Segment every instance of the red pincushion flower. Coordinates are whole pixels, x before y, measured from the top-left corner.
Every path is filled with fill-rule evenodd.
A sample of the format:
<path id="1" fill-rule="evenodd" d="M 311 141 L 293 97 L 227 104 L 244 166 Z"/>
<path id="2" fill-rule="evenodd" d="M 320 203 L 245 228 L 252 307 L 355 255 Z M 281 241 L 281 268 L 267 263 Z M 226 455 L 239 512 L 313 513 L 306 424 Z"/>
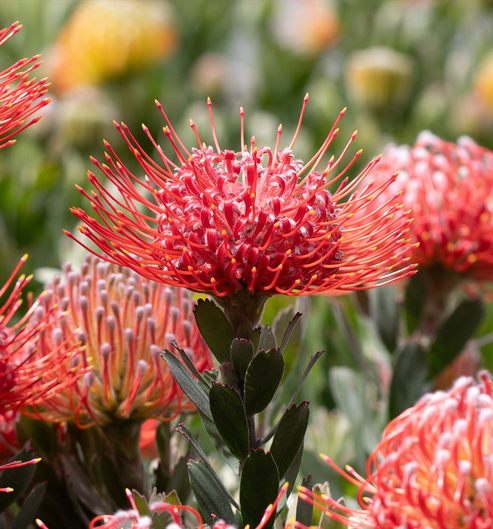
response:
<path id="1" fill-rule="evenodd" d="M 118 189 L 123 198 L 114 198 L 92 172 L 88 177 L 98 191 L 90 196 L 78 187 L 89 200 L 102 221 L 96 221 L 78 207 L 71 210 L 85 223 L 78 228 L 102 250 L 104 259 L 131 268 L 149 279 L 221 297 L 244 291 L 251 295 L 269 296 L 278 293 L 298 295 L 330 291 L 342 292 L 384 284 L 411 273 L 412 266 L 401 268 L 410 245 L 404 236 L 410 221 L 405 214 L 399 214 L 398 194 L 380 208 L 378 217 L 369 220 L 365 216 L 368 204 L 395 180 L 395 174 L 376 187 L 371 183 L 359 190 L 359 184 L 380 159 L 373 159 L 351 183 L 345 175 L 348 169 L 361 152 L 357 153 L 346 168 L 338 172 L 341 159 L 355 137 L 354 133 L 339 159 L 330 158 L 326 170 L 317 173 L 322 158 L 338 131 L 335 127 L 345 111 L 341 113 L 323 145 L 307 165 L 295 159 L 291 151 L 298 133 L 287 148 L 279 150 L 281 126 L 274 151 L 267 147 L 256 148 L 252 137 L 250 151 L 245 147 L 239 152 L 220 149 L 211 116 L 215 149 L 202 144 L 192 121 L 199 147 L 188 151 L 177 136 L 161 106 L 157 104 L 168 124 L 164 131 L 175 151 L 179 163 L 172 162 L 143 127 L 162 159 L 162 166 L 154 162 L 136 142 L 126 126 L 115 125 L 144 170 L 146 177 L 144 183 L 124 167 L 108 143 L 107 164 L 94 163 Z M 343 177 L 336 193 L 331 194 L 328 188 Z M 241 144 L 244 145 L 242 112 Z M 150 210 L 143 214 L 141 205 Z M 355 222 L 355 213 L 360 213 L 360 218 Z"/>
<path id="2" fill-rule="evenodd" d="M 148 282 L 128 269 L 113 266 L 88 255 L 80 273 L 74 272 L 69 262 L 64 267 L 64 278 L 57 277 L 46 286 L 46 294 L 35 316 L 43 317 L 45 312 L 53 314 L 47 321 L 55 320 L 51 333 L 44 333 L 39 337 L 37 345 L 40 351 L 48 353 L 61 342 L 81 340 L 85 347 L 80 359 L 84 369 L 90 369 L 78 383 L 35 409 L 34 415 L 46 420 L 74 420 L 80 428 L 96 424 L 103 426 L 125 420 L 142 420 L 148 418 L 171 418 L 182 412 L 194 411 L 195 407 L 182 393 L 158 353 L 176 340 L 193 361 L 200 372 L 212 367 L 211 355 L 191 317 L 193 304 L 187 292 L 172 289 L 158 283 Z M 65 314 L 60 320 L 58 313 Z"/>
<path id="3" fill-rule="evenodd" d="M 387 426 L 380 443 L 367 462 L 367 479 L 362 478 L 348 467 L 349 475 L 344 473 L 325 455 L 326 461 L 349 480 L 359 486 L 358 500 L 362 510 L 349 509 L 329 498 L 315 496 L 305 489 L 301 490 L 303 499 L 316 502 L 329 516 L 351 527 L 365 527 L 383 529 L 429 529 L 459 528 L 478 529 L 493 527 L 493 383 L 488 372 L 481 372 L 479 385 L 470 377 L 459 378 L 450 391 L 425 395 L 415 406 L 405 411 Z M 362 496 L 370 492 L 370 497 Z"/>
<path id="4" fill-rule="evenodd" d="M 459 275 L 464 279 L 480 282 L 493 280 L 493 152 L 479 146 L 467 137 L 460 138 L 456 144 L 444 141 L 428 132 L 423 132 L 414 146 L 389 146 L 385 151 L 381 162 L 373 174 L 377 181 L 383 182 L 389 168 L 401 170 L 398 182 L 403 189 L 402 203 L 413 210 L 414 221 L 410 228 L 412 241 L 421 243 L 412 250 L 412 261 L 419 264 L 420 269 L 436 267 Z M 393 191 L 392 185 L 377 199 L 382 202 L 389 198 Z"/>
<path id="5" fill-rule="evenodd" d="M 34 118 L 29 123 L 24 125 L 24 120 L 50 102 L 52 98 L 36 101 L 46 95 L 49 85 L 46 78 L 37 81 L 29 78 L 30 72 L 40 66 L 41 62 L 35 63 L 40 58 L 40 54 L 29 59 L 21 59 L 13 65 L 0 73 L 0 148 L 13 144 L 16 140 L 10 139 L 15 135 L 29 126 L 39 121 L 41 117 Z M 8 28 L 0 30 L 0 46 L 21 29 L 22 25 L 16 22 Z"/>
<path id="6" fill-rule="evenodd" d="M 65 341 L 48 351 L 42 352 L 37 349 L 35 343 L 38 336 L 51 331 L 51 327 L 63 314 L 56 316 L 50 312 L 34 323 L 28 321 L 45 297 L 44 292 L 38 300 L 17 323 L 9 327 L 7 326 L 22 303 L 21 298 L 22 289 L 28 284 L 32 277 L 20 276 L 4 304 L 0 308 L 0 413 L 33 405 L 42 401 L 48 401 L 58 392 L 72 385 L 81 374 L 77 368 L 72 369 L 65 366 L 80 352 L 80 344 L 76 342 L 70 345 Z M 6 283 L 0 290 L 0 297 L 4 294 L 27 257 L 24 256 Z M 56 376 L 60 368 L 65 368 L 64 377 Z"/>

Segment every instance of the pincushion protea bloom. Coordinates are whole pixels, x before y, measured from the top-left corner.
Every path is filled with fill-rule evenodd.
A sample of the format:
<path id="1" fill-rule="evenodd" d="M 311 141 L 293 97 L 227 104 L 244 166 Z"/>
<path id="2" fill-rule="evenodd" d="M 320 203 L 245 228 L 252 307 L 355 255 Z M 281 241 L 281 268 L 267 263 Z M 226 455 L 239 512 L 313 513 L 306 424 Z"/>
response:
<path id="1" fill-rule="evenodd" d="M 41 401 L 48 401 L 58 392 L 71 386 L 82 375 L 77 368 L 71 368 L 67 365 L 80 351 L 80 344 L 75 340 L 69 346 L 68 341 L 73 339 L 73 335 L 48 351 L 41 351 L 35 346 L 38 337 L 50 332 L 52 327 L 63 314 L 56 315 L 53 309 L 35 322 L 29 320 L 46 298 L 46 293 L 42 294 L 37 302 L 30 307 L 26 314 L 10 327 L 8 325 L 22 303 L 21 296 L 22 291 L 32 278 L 20 275 L 7 299 L 0 308 L 0 413 L 34 405 Z M 4 286 L 0 290 L 0 296 L 4 295 L 27 257 L 24 255 Z M 63 377 L 56 376 L 61 367 L 65 368 Z"/>
<path id="2" fill-rule="evenodd" d="M 493 383 L 488 372 L 482 371 L 478 385 L 469 377 L 460 377 L 450 391 L 425 395 L 414 407 L 405 411 L 385 428 L 381 442 L 368 460 L 366 480 L 347 467 L 349 474 L 345 474 L 328 457 L 323 456 L 329 464 L 359 488 L 357 498 L 362 510 L 349 509 L 327 497 L 319 497 L 302 488 L 301 498 L 315 503 L 331 517 L 349 526 L 385 529 L 398 528 L 429 529 L 460 528 L 479 529 L 493 526 L 493 504 L 492 499 L 493 477 L 492 469 L 493 459 Z"/>
<path id="3" fill-rule="evenodd" d="M 46 78 L 37 81 L 29 78 L 30 72 L 40 66 L 41 62 L 35 62 L 40 58 L 40 54 L 29 59 L 22 59 L 0 73 L 0 148 L 13 144 L 16 140 L 10 139 L 18 133 L 41 119 L 40 115 L 24 125 L 26 119 L 51 101 L 50 97 L 39 101 L 47 92 L 49 85 Z M 15 21 L 10 27 L 0 30 L 0 46 L 21 29 L 22 25 Z"/>
<path id="4" fill-rule="evenodd" d="M 188 151 L 176 134 L 161 106 L 157 103 L 168 125 L 164 130 L 176 154 L 177 164 L 169 159 L 144 126 L 145 131 L 161 157 L 162 166 L 153 161 L 136 142 L 126 125 L 115 125 L 146 173 L 145 181 L 141 181 L 124 166 L 107 142 L 106 164 L 94 163 L 117 188 L 123 198 L 113 197 L 91 171 L 87 175 L 97 191 L 89 195 L 78 186 L 102 220 L 97 222 L 79 207 L 71 211 L 84 222 L 78 229 L 101 249 L 103 258 L 115 264 L 127 266 L 150 280 L 212 294 L 219 298 L 244 292 L 246 296 L 299 295 L 331 291 L 343 292 L 385 284 L 411 273 L 412 266 L 403 267 L 409 247 L 405 235 L 410 221 L 406 214 L 401 214 L 397 193 L 380 208 L 378 218 L 365 219 L 366 206 L 397 178 L 395 173 L 377 187 L 371 183 L 359 190 L 359 185 L 380 158 L 373 159 L 353 181 L 349 182 L 346 173 L 361 152 L 357 153 L 347 167 L 339 171 L 340 162 L 357 134 L 352 136 L 340 157 L 330 159 L 325 170 L 317 173 L 317 168 L 338 131 L 336 127 L 345 110 L 340 115 L 320 149 L 306 165 L 295 159 L 292 152 L 308 98 L 306 96 L 297 132 L 287 148 L 279 150 L 282 128 L 279 128 L 275 149 L 256 147 L 252 137 L 249 151 L 244 144 L 243 110 L 241 113 L 241 152 L 220 149 L 215 132 L 210 100 L 209 104 L 215 148 L 203 144 L 192 121 L 191 126 L 197 138 L 198 147 Z M 338 189 L 332 195 L 327 189 L 341 179 Z M 359 221 L 354 220 L 356 212 L 361 213 Z M 143 213 L 141 205 L 149 210 Z"/>
<path id="5" fill-rule="evenodd" d="M 402 170 L 398 181 L 403 190 L 402 201 L 406 207 L 412 207 L 414 219 L 410 231 L 413 242 L 419 242 L 419 246 L 414 247 L 411 256 L 413 262 L 418 263 L 420 269 L 438 268 L 445 272 L 449 272 L 461 279 L 480 282 L 493 280 L 493 152 L 479 146 L 469 138 L 461 137 L 456 144 L 445 141 L 428 132 L 422 132 L 413 147 L 403 146 L 389 146 L 385 151 L 380 165 L 373 174 L 377 181 L 384 181 L 386 173 L 390 168 Z M 383 202 L 391 196 L 393 185 L 384 192 L 378 200 Z"/>
<path id="6" fill-rule="evenodd" d="M 63 312 L 70 310 L 54 327 L 53 331 L 40 336 L 38 346 L 40 350 L 48 352 L 76 332 L 75 340 L 79 340 L 86 346 L 80 361 L 85 369 L 90 369 L 75 387 L 68 388 L 43 408 L 36 408 L 34 414 L 46 420 L 74 420 L 79 427 L 90 426 L 95 423 L 103 426 L 126 419 L 141 420 L 148 418 L 174 417 L 181 412 L 194 411 L 194 407 L 181 391 L 157 353 L 176 339 L 200 371 L 211 367 L 211 356 L 196 327 L 190 320 L 193 303 L 186 292 L 168 288 L 161 284 L 147 281 L 129 270 L 113 266 L 88 255 L 78 275 L 68 262 L 64 267 L 64 278 L 58 277 L 46 286 L 46 295 L 42 304 L 42 310 L 52 312 L 54 307 Z"/>

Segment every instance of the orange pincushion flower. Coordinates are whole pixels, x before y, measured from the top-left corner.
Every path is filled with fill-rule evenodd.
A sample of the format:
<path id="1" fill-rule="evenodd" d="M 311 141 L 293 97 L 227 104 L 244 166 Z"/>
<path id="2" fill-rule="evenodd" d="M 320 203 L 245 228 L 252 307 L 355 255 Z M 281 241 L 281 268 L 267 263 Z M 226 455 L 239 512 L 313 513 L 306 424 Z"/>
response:
<path id="1" fill-rule="evenodd" d="M 44 292 L 39 299 L 16 324 L 8 327 L 10 321 L 22 303 L 21 298 L 22 289 L 30 282 L 32 276 L 26 277 L 21 275 L 4 303 L 0 308 L 0 413 L 34 405 L 42 401 L 48 401 L 58 392 L 72 385 L 81 374 L 77 369 L 70 369 L 67 365 L 80 351 L 80 344 L 75 341 L 70 346 L 65 340 L 49 351 L 42 352 L 37 349 L 36 342 L 39 336 L 51 331 L 51 328 L 63 314 L 56 315 L 54 309 L 33 323 L 29 320 L 46 298 Z M 0 290 L 0 297 L 4 294 L 28 256 L 24 256 L 5 285 Z M 65 369 L 64 376 L 58 378 L 57 374 L 62 365 Z"/>
<path id="2" fill-rule="evenodd" d="M 41 55 L 37 55 L 29 59 L 22 59 L 0 73 L 0 149 L 17 141 L 10 139 L 24 129 L 38 121 L 41 117 L 34 118 L 29 123 L 23 124 L 27 118 L 51 101 L 49 98 L 37 101 L 46 94 L 49 86 L 46 78 L 38 81 L 29 78 L 29 74 L 41 64 L 35 62 Z M 0 30 L 0 46 L 23 27 L 16 22 L 8 28 Z"/>
<path id="3" fill-rule="evenodd" d="M 367 479 L 360 477 L 349 467 L 347 475 L 325 456 L 326 461 L 349 480 L 359 486 L 358 500 L 362 510 L 349 509 L 329 498 L 315 496 L 303 488 L 301 498 L 316 503 L 331 517 L 351 527 L 366 527 L 378 529 L 431 529 L 458 528 L 479 529 L 493 526 L 493 443 L 493 383 L 488 372 L 481 372 L 479 385 L 470 377 L 460 377 L 450 391 L 425 395 L 415 406 L 405 411 L 388 425 L 384 431 L 382 440 L 367 462 Z"/>
<path id="4" fill-rule="evenodd" d="M 479 146 L 467 137 L 460 138 L 456 144 L 444 141 L 428 132 L 423 132 L 413 147 L 403 146 L 389 146 L 385 151 L 380 166 L 372 175 L 381 182 L 389 168 L 402 170 L 398 180 L 403 189 L 402 201 L 406 207 L 412 208 L 414 220 L 410 230 L 412 241 L 421 243 L 412 250 L 412 261 L 419 264 L 420 268 L 439 266 L 446 270 L 460 274 L 463 278 L 479 282 L 493 280 L 493 152 Z M 393 185 L 378 199 L 383 202 L 392 192 Z"/>
<path id="5" fill-rule="evenodd" d="M 340 161 L 355 137 L 354 133 L 339 159 L 331 158 L 325 171 L 316 172 L 322 158 L 338 131 L 337 124 L 345 111 L 341 113 L 322 146 L 307 165 L 293 157 L 292 150 L 298 131 L 287 148 L 279 150 L 281 126 L 274 151 L 267 147 L 257 148 L 253 137 L 250 150 L 245 147 L 239 152 L 220 149 L 213 125 L 215 150 L 202 143 L 192 122 L 199 146 L 189 152 L 178 138 L 161 106 L 157 104 L 168 124 L 164 131 L 178 158 L 177 164 L 170 160 L 143 127 L 161 157 L 162 166 L 154 162 L 135 141 L 125 125 L 115 125 L 145 171 L 146 177 L 144 183 L 124 167 L 108 143 L 107 164 L 94 163 L 118 189 L 124 199 L 114 198 L 92 172 L 87 176 L 98 191 L 90 196 L 80 188 L 102 220 L 98 222 L 78 207 L 71 210 L 85 223 L 78 228 L 102 250 L 104 259 L 130 268 L 149 279 L 221 297 L 244 291 L 253 296 L 268 296 L 276 294 L 305 295 L 316 292 L 337 291 L 342 292 L 384 284 L 409 274 L 412 266 L 401 268 L 410 245 L 404 236 L 410 221 L 406 214 L 401 214 L 397 195 L 388 200 L 377 219 L 365 219 L 366 206 L 393 182 L 397 175 L 392 175 L 380 186 L 368 185 L 358 190 L 360 183 L 380 159 L 373 159 L 350 184 L 345 173 L 361 152 L 357 153 L 346 168 L 338 172 Z M 333 195 L 327 188 L 342 178 L 339 187 Z M 244 146 L 242 110 L 241 142 Z M 140 205 L 147 207 L 149 211 L 142 214 Z M 355 212 L 363 217 L 355 222 Z M 307 100 L 306 96 L 298 130 Z"/>
<path id="6" fill-rule="evenodd" d="M 73 333 L 86 346 L 81 361 L 85 369 L 90 369 L 76 387 L 67 389 L 43 408 L 34 412 L 46 420 L 75 420 L 79 427 L 89 426 L 95 423 L 103 426 L 122 419 L 171 418 L 182 412 L 192 411 L 196 409 L 183 394 L 158 354 L 175 339 L 189 356 L 200 372 L 212 366 L 210 353 L 191 318 L 193 303 L 186 292 L 170 289 L 161 284 L 149 282 L 129 270 L 113 266 L 88 255 L 79 275 L 73 271 L 70 262 L 64 266 L 64 281 L 59 277 L 45 287 L 47 294 L 42 307 L 48 312 L 58 305 L 60 311 L 71 310 L 54 327 L 53 331 L 39 336 L 38 350 L 48 352 Z"/>

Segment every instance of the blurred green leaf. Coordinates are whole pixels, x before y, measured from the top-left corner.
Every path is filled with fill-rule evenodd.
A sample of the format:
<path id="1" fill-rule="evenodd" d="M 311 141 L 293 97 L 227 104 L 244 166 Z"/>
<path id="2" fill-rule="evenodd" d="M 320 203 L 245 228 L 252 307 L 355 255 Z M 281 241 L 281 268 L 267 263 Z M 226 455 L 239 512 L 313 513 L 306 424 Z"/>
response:
<path id="1" fill-rule="evenodd" d="M 28 529 L 29 525 L 33 522 L 37 514 L 46 490 L 46 483 L 36 484 L 24 502 L 12 525 L 10 529 Z"/>
<path id="2" fill-rule="evenodd" d="M 478 299 L 474 300 L 466 299 L 458 306 L 445 322 L 441 325 L 429 351 L 429 364 L 428 379 L 434 378 L 456 358 L 460 353 L 479 327 L 484 316 L 484 308 L 482 302 Z"/>
<path id="3" fill-rule="evenodd" d="M 370 312 L 382 341 L 391 353 L 396 347 L 399 323 L 399 310 L 396 299 L 397 294 L 394 285 L 387 285 L 373 289 L 369 292 L 370 306 Z"/>
<path id="4" fill-rule="evenodd" d="M 393 419 L 416 402 L 425 392 L 427 387 L 425 383 L 428 372 L 428 356 L 421 346 L 417 343 L 413 342 L 409 342 L 397 351 L 390 388 L 389 401 L 389 420 Z"/>
<path id="5" fill-rule="evenodd" d="M 407 288 L 406 286 L 404 305 L 405 311 L 405 317 L 409 334 L 412 334 L 417 328 L 420 322 L 422 314 L 430 287 L 430 280 L 429 275 L 425 272 L 417 270 L 419 271 L 417 273 L 408 278 Z"/>
<path id="6" fill-rule="evenodd" d="M 0 479 L 0 488 L 13 488 L 12 492 L 0 494 L 0 512 L 2 512 L 20 497 L 31 480 L 36 470 L 36 463 L 24 466 L 5 470 L 1 472 Z M 36 458 L 36 456 L 32 450 L 20 450 L 9 462 L 19 461 L 20 462 L 26 462 Z"/>

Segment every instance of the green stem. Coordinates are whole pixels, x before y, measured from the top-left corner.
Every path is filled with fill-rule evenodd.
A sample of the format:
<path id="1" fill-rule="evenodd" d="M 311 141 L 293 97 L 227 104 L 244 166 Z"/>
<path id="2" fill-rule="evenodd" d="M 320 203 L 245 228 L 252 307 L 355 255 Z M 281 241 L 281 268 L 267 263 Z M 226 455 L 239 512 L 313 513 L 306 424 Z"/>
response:
<path id="1" fill-rule="evenodd" d="M 421 336 L 427 340 L 435 336 L 446 312 L 449 303 L 450 297 L 458 284 L 460 279 L 458 274 L 440 269 L 432 268 L 424 271 L 428 276 L 430 280 L 430 286 L 420 322 L 419 329 Z"/>
<path id="2" fill-rule="evenodd" d="M 141 493 L 146 493 L 143 463 L 139 445 L 140 437 L 140 433 L 142 421 L 134 421 L 129 420 L 101 427 L 107 439 L 115 465 L 119 472 L 123 485 L 131 490 L 135 489 Z"/>
<path id="3" fill-rule="evenodd" d="M 252 293 L 242 289 L 232 294 L 221 298 L 214 296 L 214 300 L 222 307 L 232 326 L 236 337 L 241 338 L 249 339 L 254 329 L 259 325 L 266 301 L 271 297 L 264 294 Z"/>

